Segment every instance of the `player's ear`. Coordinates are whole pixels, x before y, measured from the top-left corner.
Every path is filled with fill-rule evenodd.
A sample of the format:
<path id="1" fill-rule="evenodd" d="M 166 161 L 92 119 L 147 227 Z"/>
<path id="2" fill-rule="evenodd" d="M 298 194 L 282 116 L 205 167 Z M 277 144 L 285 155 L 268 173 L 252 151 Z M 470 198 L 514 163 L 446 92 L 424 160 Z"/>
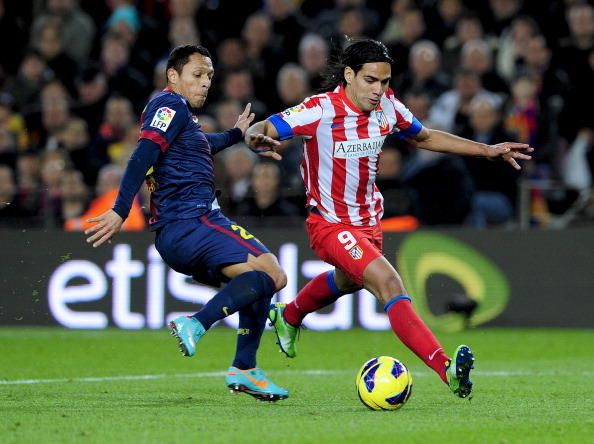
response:
<path id="1" fill-rule="evenodd" d="M 177 83 L 179 76 L 179 75 L 175 69 L 176 68 L 171 67 L 166 71 L 167 81 L 168 83 L 175 84 Z"/>
<path id="2" fill-rule="evenodd" d="M 355 74 L 352 68 L 348 66 L 347 65 L 344 69 L 344 77 L 347 83 L 348 84 L 349 84 L 353 81 L 354 75 Z"/>

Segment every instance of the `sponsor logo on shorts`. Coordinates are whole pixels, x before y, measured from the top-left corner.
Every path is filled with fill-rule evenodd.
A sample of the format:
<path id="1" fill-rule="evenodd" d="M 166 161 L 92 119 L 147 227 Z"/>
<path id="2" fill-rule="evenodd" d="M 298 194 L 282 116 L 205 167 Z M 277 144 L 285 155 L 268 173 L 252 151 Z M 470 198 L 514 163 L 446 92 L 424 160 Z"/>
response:
<path id="1" fill-rule="evenodd" d="M 358 245 L 356 245 L 350 249 L 349 252 L 349 253 L 353 259 L 358 260 L 359 260 L 363 257 L 364 253 L 364 252 L 360 246 Z"/>
<path id="2" fill-rule="evenodd" d="M 156 112 L 150 125 L 152 127 L 162 130 L 164 133 L 168 128 L 176 112 L 176 111 L 170 108 L 166 107 L 160 107 Z"/>

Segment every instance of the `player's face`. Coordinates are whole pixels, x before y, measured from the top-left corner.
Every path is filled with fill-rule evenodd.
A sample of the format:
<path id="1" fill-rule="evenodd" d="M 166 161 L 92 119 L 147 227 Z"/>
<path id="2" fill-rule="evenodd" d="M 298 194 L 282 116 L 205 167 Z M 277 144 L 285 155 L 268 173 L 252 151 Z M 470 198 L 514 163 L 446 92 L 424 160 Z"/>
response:
<path id="1" fill-rule="evenodd" d="M 181 74 L 177 73 L 174 69 L 170 68 L 167 74 L 168 75 L 169 85 L 174 91 L 186 98 L 192 107 L 197 108 L 201 107 L 205 102 L 211 83 L 214 72 L 212 62 L 210 58 L 197 53 L 190 56 L 187 64 L 183 66 Z"/>
<path id="2" fill-rule="evenodd" d="M 349 67 L 345 68 L 344 76 L 347 82 L 346 91 L 347 95 L 354 105 L 364 112 L 370 112 L 376 108 L 382 96 L 389 86 L 391 75 L 391 67 L 389 63 L 383 62 L 367 63 L 356 73 Z"/>

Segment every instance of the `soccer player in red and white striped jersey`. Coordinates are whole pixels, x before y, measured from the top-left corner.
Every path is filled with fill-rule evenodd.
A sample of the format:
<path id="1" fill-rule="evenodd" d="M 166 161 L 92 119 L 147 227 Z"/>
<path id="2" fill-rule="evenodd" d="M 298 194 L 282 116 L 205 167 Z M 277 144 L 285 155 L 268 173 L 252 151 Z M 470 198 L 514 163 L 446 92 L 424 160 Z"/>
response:
<path id="1" fill-rule="evenodd" d="M 290 357 L 296 356 L 295 340 L 297 331 L 305 315 L 332 303 L 341 296 L 363 288 L 371 292 L 383 305 L 395 334 L 430 367 L 434 370 L 456 395 L 463 398 L 469 396 L 472 390 L 469 374 L 475 359 L 469 347 L 459 346 L 452 360 L 448 357 L 435 337 L 415 312 L 400 276 L 382 254 L 382 234 L 379 221 L 383 212 L 383 198 L 375 183 L 381 147 L 386 136 L 392 132 L 414 143 L 417 147 L 434 151 L 502 160 L 519 169 L 518 159 L 530 159 L 532 148 L 525 144 L 507 142 L 490 146 L 424 127 L 398 99 L 389 87 L 392 60 L 384 44 L 374 40 L 361 40 L 352 43 L 329 65 L 325 76 L 328 92 L 310 97 L 299 104 L 253 125 L 246 134 L 246 143 L 262 156 L 281 159 L 276 150 L 279 141 L 298 136 L 303 137 L 304 155 L 301 170 L 307 193 L 307 203 L 310 213 L 307 219 L 307 228 L 311 246 L 320 258 L 335 266 L 333 271 L 319 275 L 307 284 L 290 304 L 273 304 L 270 314 L 282 351 Z"/>

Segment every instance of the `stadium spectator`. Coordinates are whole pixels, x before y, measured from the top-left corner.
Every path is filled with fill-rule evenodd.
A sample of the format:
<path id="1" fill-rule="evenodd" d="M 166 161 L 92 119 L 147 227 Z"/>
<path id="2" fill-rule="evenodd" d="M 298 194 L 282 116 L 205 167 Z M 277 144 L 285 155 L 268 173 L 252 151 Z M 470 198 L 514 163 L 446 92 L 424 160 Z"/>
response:
<path id="1" fill-rule="evenodd" d="M 70 167 L 68 160 L 67 154 L 60 150 L 45 151 L 41 157 L 41 168 L 40 166 L 41 182 L 40 205 L 38 211 L 38 215 L 43 217 L 48 225 L 55 227 L 61 227 L 61 179 L 64 171 Z"/>
<path id="2" fill-rule="evenodd" d="M 517 65 L 526 50 L 528 40 L 539 33 L 538 25 L 531 17 L 525 16 L 520 16 L 513 20 L 509 27 L 504 30 L 497 43 L 498 50 L 497 57 L 495 64 L 497 72 L 509 81 L 513 78 L 516 72 Z"/>
<path id="3" fill-rule="evenodd" d="M 540 145 L 538 138 L 539 128 L 539 105 L 536 86 L 534 79 L 526 74 L 522 74 L 512 82 L 512 98 L 509 109 L 505 113 L 504 122 L 505 130 L 517 140 L 539 147 Z"/>
<path id="4" fill-rule="evenodd" d="M 244 200 L 249 191 L 251 174 L 256 162 L 255 155 L 246 147 L 242 145 L 227 149 L 223 155 L 224 165 L 224 170 L 227 182 L 225 184 L 225 194 L 228 194 L 227 207 L 229 214 L 236 214 L 238 205 Z"/>
<path id="5" fill-rule="evenodd" d="M 103 121 L 96 136 L 91 142 L 88 153 L 89 159 L 89 169 L 97 174 L 98 170 L 112 161 L 110 157 L 109 149 L 110 145 L 119 142 L 125 137 L 128 130 L 135 125 L 136 119 L 130 100 L 123 96 L 112 96 L 107 100 Z"/>
<path id="6" fill-rule="evenodd" d="M 437 5 L 425 8 L 425 19 L 427 27 L 427 32 L 426 37 L 441 46 L 445 40 L 455 32 L 457 24 L 463 13 L 463 4 L 462 0 L 437 0 Z"/>
<path id="7" fill-rule="evenodd" d="M 85 62 L 90 53 L 94 36 L 96 31 L 94 22 L 86 13 L 79 8 L 78 0 L 48 0 L 46 9 L 40 16 L 36 17 L 31 28 L 31 39 L 32 41 L 39 35 L 42 28 L 47 22 L 57 22 L 60 29 L 60 37 L 62 42 L 62 46 L 68 55 L 79 63 Z"/>
<path id="8" fill-rule="evenodd" d="M 283 54 L 286 60 L 296 60 L 298 55 L 298 47 L 300 38 L 305 32 L 305 27 L 303 23 L 303 18 L 299 16 L 295 3 L 290 0 L 265 0 L 265 4 L 266 10 L 271 19 L 273 32 L 278 40 L 279 47 L 283 49 Z"/>
<path id="9" fill-rule="evenodd" d="M 469 223 L 476 227 L 483 228 L 489 225 L 502 224 L 513 221 L 518 197 L 518 188 L 517 181 L 520 174 L 516 170 L 508 168 L 505 165 L 493 162 L 481 162 L 479 158 L 463 158 L 472 179 L 474 192 L 472 196 L 471 211 L 469 217 Z M 511 139 L 511 135 L 505 132 L 500 117 L 500 105 L 488 96 L 480 95 L 473 98 L 469 105 L 469 126 L 460 133 L 461 137 L 471 138 L 479 142 L 492 145 Z"/>
<path id="10" fill-rule="evenodd" d="M 245 47 L 246 60 L 245 62 L 253 77 L 254 81 L 254 87 L 257 98 L 269 95 L 269 85 L 274 81 L 282 60 L 282 53 L 279 46 L 275 42 L 272 32 L 272 25 L 270 17 L 262 12 L 249 15 L 242 30 L 242 37 Z"/>
<path id="11" fill-rule="evenodd" d="M 409 58 L 410 70 L 405 73 L 399 87 L 400 94 L 403 94 L 412 89 L 421 89 L 425 91 L 434 99 L 449 89 L 450 81 L 449 76 L 441 70 L 441 53 L 436 44 L 428 40 L 422 40 L 415 43 L 411 48 Z"/>
<path id="12" fill-rule="evenodd" d="M 455 87 L 439 96 L 430 110 L 429 119 L 436 127 L 445 131 L 458 133 L 465 129 L 468 125 L 469 105 L 472 99 L 478 95 L 488 96 L 494 102 L 501 104 L 502 101 L 500 97 L 482 88 L 481 80 L 478 74 L 468 69 L 461 69 L 456 72 L 454 80 Z"/>
<path id="13" fill-rule="evenodd" d="M 25 122 L 21 114 L 13 111 L 14 100 L 10 94 L 6 92 L 0 92 L 0 127 L 9 131 L 15 140 L 19 151 L 23 151 L 27 149 L 29 142 L 29 138 Z"/>
<path id="14" fill-rule="evenodd" d="M 23 221 L 23 219 L 32 215 L 29 211 L 22 207 L 18 201 L 17 188 L 14 178 L 14 172 L 9 166 L 0 164 L 0 226 L 5 227 L 19 227 Z"/>
<path id="15" fill-rule="evenodd" d="M 485 2 L 479 2 L 480 7 L 485 8 L 480 12 L 484 22 L 486 32 L 493 35 L 500 36 L 505 29 L 510 26 L 510 25 L 515 18 L 522 14 L 523 1 L 519 0 L 489 0 L 487 8 Z"/>
<path id="16" fill-rule="evenodd" d="M 222 100 L 233 100 L 239 102 L 243 108 L 248 103 L 252 104 L 252 111 L 258 116 L 263 116 L 266 112 L 267 109 L 265 104 L 256 98 L 254 94 L 253 78 L 250 72 L 246 67 L 228 72 L 225 76 L 223 81 L 222 96 Z"/>
<path id="17" fill-rule="evenodd" d="M 241 113 L 242 108 L 240 103 L 236 100 L 222 100 L 217 103 L 214 113 L 217 123 L 219 129 L 225 128 L 229 128 L 233 126 L 237 116 Z"/>
<path id="18" fill-rule="evenodd" d="M 394 84 L 398 84 L 402 82 L 402 78 L 407 71 L 408 65 L 410 58 L 410 50 L 415 43 L 422 39 L 426 31 L 426 27 L 423 15 L 420 9 L 410 8 L 412 9 L 406 9 L 402 12 L 402 16 L 400 20 L 401 28 L 399 38 L 388 45 L 388 47 L 395 60 L 402 61 L 394 67 L 393 77 L 394 75 Z"/>
<path id="19" fill-rule="evenodd" d="M 454 34 L 445 39 L 443 46 L 443 54 L 442 61 L 443 69 L 449 73 L 454 72 L 459 68 L 462 48 L 466 43 L 472 40 L 480 40 L 484 39 L 484 32 L 479 17 L 473 14 L 467 13 L 460 17 L 457 22 Z"/>
<path id="20" fill-rule="evenodd" d="M 268 162 L 259 162 L 254 167 L 252 173 L 250 182 L 251 188 L 251 195 L 238 206 L 237 211 L 237 216 L 248 216 L 264 218 L 260 223 L 264 226 L 274 226 L 279 223 L 271 219 L 267 225 L 266 218 L 270 217 L 287 216 L 296 216 L 300 214 L 298 208 L 280 194 L 280 169 L 278 165 Z"/>
<path id="21" fill-rule="evenodd" d="M 295 103 L 300 102 L 311 93 L 307 72 L 300 66 L 294 63 L 285 64 L 280 70 L 276 82 L 278 96 L 280 99 L 281 107 L 286 108 Z"/>
<path id="22" fill-rule="evenodd" d="M 153 69 L 152 84 L 153 90 L 149 97 L 149 100 L 166 88 L 166 59 L 162 59 L 156 63 Z"/>
<path id="23" fill-rule="evenodd" d="M 18 150 L 15 137 L 13 135 L 7 128 L 0 127 L 0 163 L 9 166 L 13 171 L 16 169 L 16 165 Z"/>
<path id="24" fill-rule="evenodd" d="M 19 67 L 17 75 L 8 81 L 6 86 L 8 90 L 13 97 L 16 110 L 22 112 L 27 108 L 36 105 L 39 99 L 39 95 L 45 82 L 49 80 L 53 77 L 53 73 L 48 67 L 44 58 L 37 50 L 29 49 L 25 53 Z"/>
<path id="25" fill-rule="evenodd" d="M 402 19 L 406 11 L 414 7 L 414 0 L 392 0 L 391 5 L 391 14 L 378 37 L 381 41 L 385 42 L 388 47 L 393 43 L 399 41 L 402 35 Z"/>
<path id="26" fill-rule="evenodd" d="M 461 53 L 461 66 L 464 68 L 474 72 L 480 76 L 482 86 L 487 90 L 501 95 L 505 98 L 509 93 L 509 89 L 507 84 L 503 78 L 493 69 L 492 51 L 487 42 L 483 40 L 471 40 L 464 44 Z"/>
<path id="27" fill-rule="evenodd" d="M 125 96 L 133 103 L 135 111 L 138 113 L 143 109 L 147 94 L 150 92 L 147 78 L 140 72 L 130 65 L 130 53 L 131 49 L 129 43 L 123 38 L 114 33 L 109 33 L 103 38 L 101 50 L 101 68 L 107 79 L 109 95 L 118 94 Z"/>
<path id="28" fill-rule="evenodd" d="M 59 146 L 59 134 L 65 127 L 71 116 L 69 103 L 67 98 L 58 96 L 54 99 L 42 99 L 41 118 L 41 126 L 35 141 L 37 148 L 41 150 L 56 150 Z M 56 91 L 60 91 L 61 84 L 57 83 Z M 44 89 L 44 92 L 49 91 L 49 89 Z"/>
<path id="29" fill-rule="evenodd" d="M 301 40 L 299 46 L 299 63 L 306 71 L 312 91 L 316 91 L 320 90 L 322 83 L 322 73 L 328 61 L 329 51 L 328 43 L 318 34 L 308 33 Z"/>
<path id="30" fill-rule="evenodd" d="M 71 95 L 75 93 L 74 80 L 78 70 L 78 66 L 74 59 L 67 55 L 64 49 L 62 41 L 60 39 L 60 28 L 58 22 L 48 21 L 40 27 L 39 32 L 32 42 L 32 46 L 44 57 L 48 67 L 53 71 L 55 78 L 59 79 L 68 90 Z"/>
<path id="31" fill-rule="evenodd" d="M 62 175 L 61 180 L 61 221 L 64 225 L 63 226 L 66 231 L 74 231 L 74 221 L 82 215 L 87 207 L 89 194 L 88 190 L 84 182 L 83 176 L 80 171 L 72 169 L 66 169 Z M 78 232 L 80 229 L 76 229 Z"/>
<path id="32" fill-rule="evenodd" d="M 186 16 L 178 16 L 172 18 L 169 24 L 168 42 L 170 48 L 174 48 L 177 46 L 187 44 L 198 44 L 200 41 L 200 36 L 194 20 L 190 17 Z"/>
<path id="33" fill-rule="evenodd" d="M 123 170 L 119 165 L 109 164 L 101 168 L 98 177 L 96 189 L 96 196 L 91 202 L 87 211 L 77 217 L 73 217 L 66 220 L 64 226 L 67 231 L 83 231 L 95 225 L 88 220 L 111 209 L 119 191 L 119 187 L 123 172 Z M 141 231 L 145 229 L 146 223 L 138 198 L 135 198 L 132 204 L 129 215 L 122 225 L 121 230 L 126 231 Z M 82 192 L 82 183 L 77 183 L 77 189 Z M 78 199 L 82 197 L 74 195 L 70 195 L 69 198 Z"/>
<path id="34" fill-rule="evenodd" d="M 38 212 L 40 207 L 41 175 L 41 160 L 39 154 L 31 150 L 20 152 L 17 161 L 17 168 L 18 200 L 22 207 L 25 208 L 29 215 L 33 215 Z"/>
<path id="35" fill-rule="evenodd" d="M 108 89 L 107 76 L 94 64 L 88 64 L 82 68 L 76 80 L 77 96 L 77 100 L 73 106 L 73 111 L 87 122 L 90 134 L 94 135 L 98 130 L 104 115 L 105 107 L 108 97 L 109 90 Z"/>
<path id="36" fill-rule="evenodd" d="M 358 10 L 361 16 L 361 21 L 364 25 L 363 34 L 371 36 L 376 35 L 379 30 L 380 21 L 378 12 L 372 8 L 368 8 L 366 4 L 366 0 L 335 0 L 333 8 L 320 11 L 309 26 L 310 30 L 318 33 L 328 40 L 332 37 L 336 30 L 336 26 L 344 12 L 355 9 Z"/>

